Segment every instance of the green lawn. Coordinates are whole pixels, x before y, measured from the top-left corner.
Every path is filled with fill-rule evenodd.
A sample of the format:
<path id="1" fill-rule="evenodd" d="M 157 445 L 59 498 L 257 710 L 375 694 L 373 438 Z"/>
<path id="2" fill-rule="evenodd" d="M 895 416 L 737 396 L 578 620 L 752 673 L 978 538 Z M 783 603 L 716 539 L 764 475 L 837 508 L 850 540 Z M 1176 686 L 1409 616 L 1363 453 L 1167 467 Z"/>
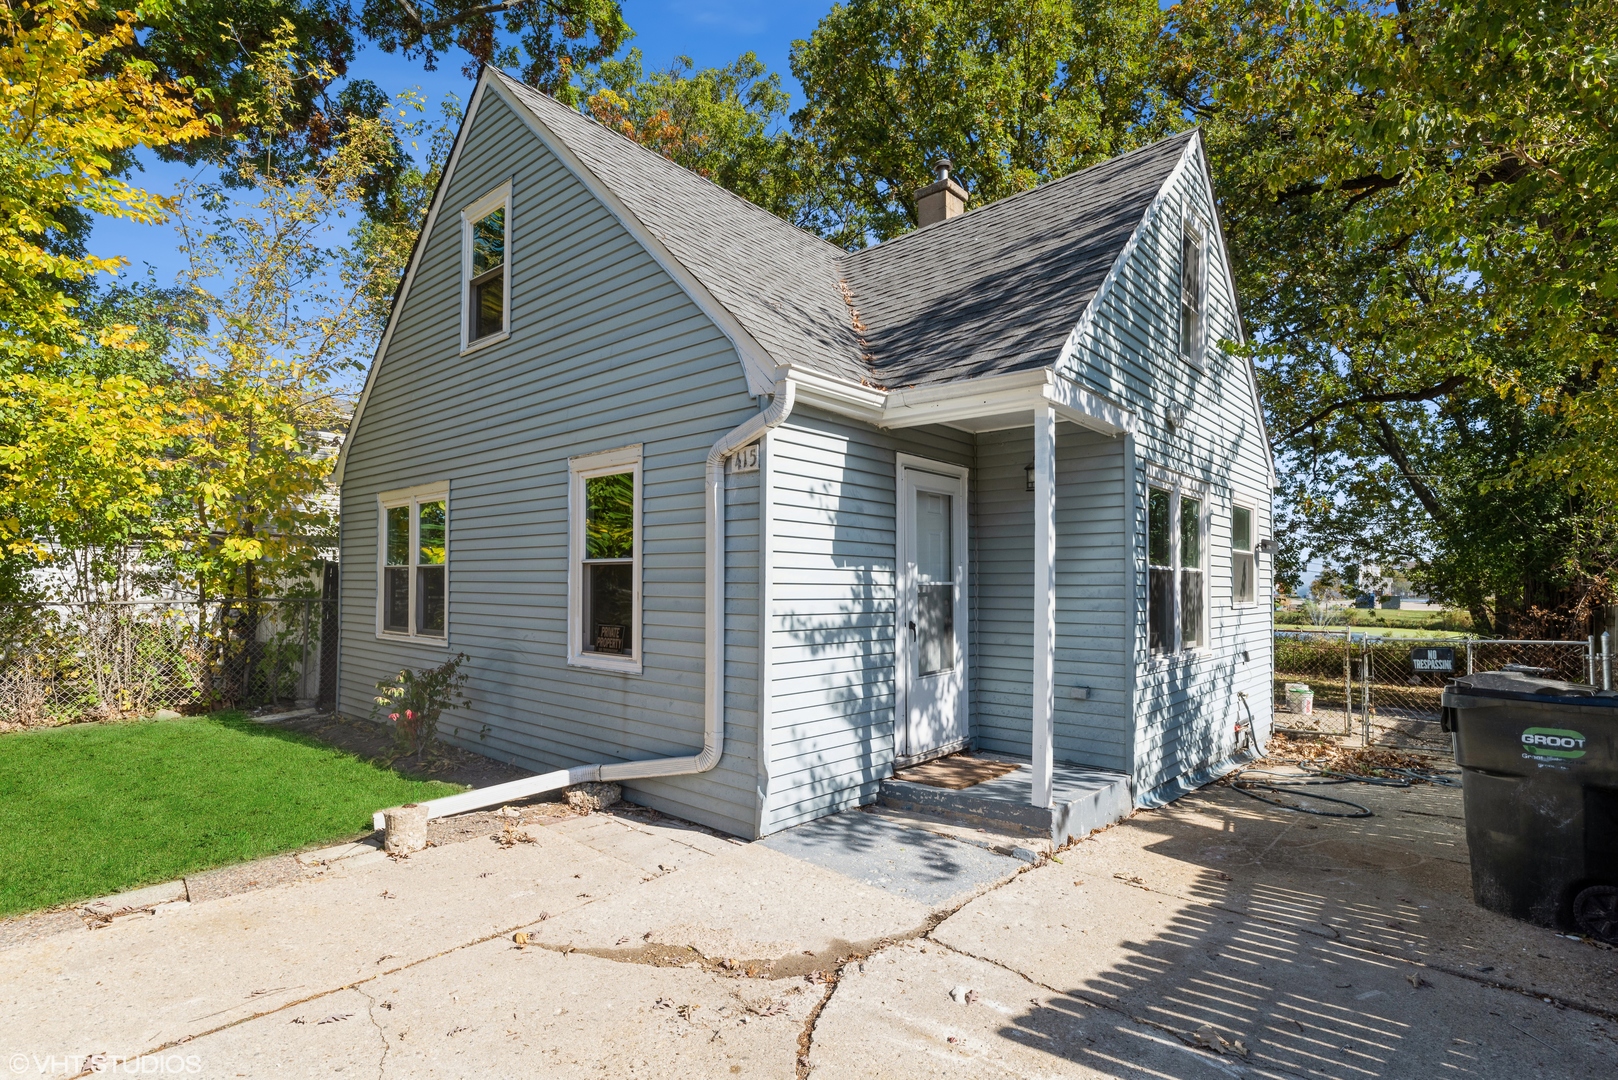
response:
<path id="1" fill-rule="evenodd" d="M 169 880 L 210 868 L 354 836 L 370 829 L 370 814 L 381 808 L 448 795 L 462 789 L 441 782 L 412 780 L 301 735 L 256 724 L 234 713 L 209 717 L 80 726 L 0 735 L 0 917 Z"/>

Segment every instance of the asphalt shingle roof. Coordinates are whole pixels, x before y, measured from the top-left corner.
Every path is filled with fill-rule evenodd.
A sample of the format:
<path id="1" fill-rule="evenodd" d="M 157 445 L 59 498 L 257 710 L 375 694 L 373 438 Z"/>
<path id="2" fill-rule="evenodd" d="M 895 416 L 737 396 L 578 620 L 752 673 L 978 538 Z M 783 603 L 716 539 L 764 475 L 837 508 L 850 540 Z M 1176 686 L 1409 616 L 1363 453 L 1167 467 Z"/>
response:
<path id="1" fill-rule="evenodd" d="M 846 253 L 523 84 L 500 75 L 504 86 L 537 116 L 754 338 L 775 360 L 836 377 L 886 387 L 925 384 L 1049 366 L 1195 134 L 1182 134 L 860 252 Z"/>
<path id="2" fill-rule="evenodd" d="M 789 363 L 857 382 L 870 376 L 839 282 L 844 252 L 551 98 L 502 75 L 504 86 L 529 108 L 739 322 L 778 363 Z"/>
<path id="3" fill-rule="evenodd" d="M 1050 365 L 1182 155 L 1190 133 L 1174 137 L 846 257 L 845 266 L 873 364 L 873 382 L 888 387 L 933 383 Z"/>

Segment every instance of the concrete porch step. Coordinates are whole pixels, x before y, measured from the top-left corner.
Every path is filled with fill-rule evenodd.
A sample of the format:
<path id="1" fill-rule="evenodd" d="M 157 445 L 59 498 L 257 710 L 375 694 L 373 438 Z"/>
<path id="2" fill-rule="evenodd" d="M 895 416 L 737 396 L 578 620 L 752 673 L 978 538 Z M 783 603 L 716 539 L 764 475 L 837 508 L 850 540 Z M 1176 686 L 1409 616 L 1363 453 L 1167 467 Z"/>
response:
<path id="1" fill-rule="evenodd" d="M 1047 809 L 1030 805 L 1032 774 L 1029 763 L 1003 755 L 979 755 L 1001 761 L 1016 762 L 1019 768 L 1001 777 L 962 789 L 936 787 L 903 779 L 903 770 L 895 777 L 882 781 L 878 803 L 893 810 L 935 817 L 967 827 L 977 827 L 1004 834 L 1041 838 L 1057 847 L 1128 817 L 1134 807 L 1128 777 L 1123 774 L 1082 766 L 1059 764 L 1053 771 L 1053 805 Z"/>

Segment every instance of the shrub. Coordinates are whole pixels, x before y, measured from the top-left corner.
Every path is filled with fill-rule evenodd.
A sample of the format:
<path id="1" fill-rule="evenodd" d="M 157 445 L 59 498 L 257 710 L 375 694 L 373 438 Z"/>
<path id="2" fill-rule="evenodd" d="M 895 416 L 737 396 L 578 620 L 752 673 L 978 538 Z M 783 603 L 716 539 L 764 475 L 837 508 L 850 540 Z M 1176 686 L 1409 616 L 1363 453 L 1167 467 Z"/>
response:
<path id="1" fill-rule="evenodd" d="M 373 720 L 382 711 L 394 726 L 396 744 L 402 753 L 418 753 L 436 740 L 438 721 L 444 710 L 465 707 L 468 703 L 461 691 L 469 677 L 460 668 L 468 658 L 465 654 L 458 654 L 438 667 L 416 671 L 403 668 L 395 678 L 375 684 L 379 692 L 372 711 Z"/>

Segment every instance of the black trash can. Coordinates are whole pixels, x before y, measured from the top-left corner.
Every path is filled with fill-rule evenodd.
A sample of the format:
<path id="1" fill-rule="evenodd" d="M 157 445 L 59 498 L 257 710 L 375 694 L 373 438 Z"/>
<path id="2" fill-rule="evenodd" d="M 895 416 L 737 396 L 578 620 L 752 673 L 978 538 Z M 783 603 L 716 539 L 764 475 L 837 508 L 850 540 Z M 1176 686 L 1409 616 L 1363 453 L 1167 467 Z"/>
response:
<path id="1" fill-rule="evenodd" d="M 1443 694 L 1444 727 L 1454 734 L 1456 759 L 1463 771 L 1463 794 L 1475 902 L 1488 909 L 1551 928 L 1579 930 L 1618 945 L 1618 693 L 1514 672 L 1489 672 L 1453 679 Z"/>

